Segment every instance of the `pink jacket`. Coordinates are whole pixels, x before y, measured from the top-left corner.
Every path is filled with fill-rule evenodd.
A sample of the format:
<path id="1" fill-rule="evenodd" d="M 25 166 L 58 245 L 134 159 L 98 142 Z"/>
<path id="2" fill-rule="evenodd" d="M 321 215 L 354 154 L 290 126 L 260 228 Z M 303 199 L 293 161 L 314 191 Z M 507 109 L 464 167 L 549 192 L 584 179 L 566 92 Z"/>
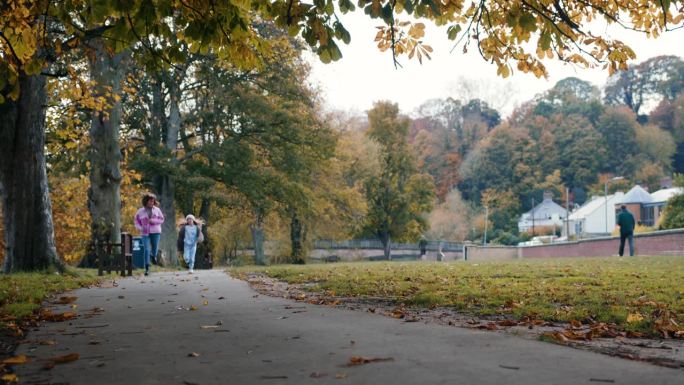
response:
<path id="1" fill-rule="evenodd" d="M 156 206 L 152 208 L 152 216 L 148 218 L 147 212 L 144 207 L 139 209 L 136 214 L 134 220 L 135 226 L 138 231 L 144 236 L 145 235 L 161 233 L 161 225 L 164 221 L 164 217 L 162 211 Z"/>

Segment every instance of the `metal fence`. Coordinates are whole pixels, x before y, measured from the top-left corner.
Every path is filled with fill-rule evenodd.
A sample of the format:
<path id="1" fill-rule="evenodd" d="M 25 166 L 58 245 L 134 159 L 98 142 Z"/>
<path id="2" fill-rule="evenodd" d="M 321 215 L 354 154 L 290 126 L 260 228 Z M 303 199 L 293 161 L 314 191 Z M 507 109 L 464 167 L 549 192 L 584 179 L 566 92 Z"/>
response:
<path id="1" fill-rule="evenodd" d="M 355 239 L 351 240 L 338 241 L 328 240 L 314 240 L 314 248 L 319 249 L 378 249 L 382 250 L 383 246 L 381 241 L 377 239 Z M 463 244 L 455 242 L 441 241 L 428 241 L 426 247 L 427 251 L 435 251 L 439 250 L 440 243 L 442 246 L 442 251 L 450 251 L 459 252 L 463 250 Z M 396 250 L 420 250 L 418 243 L 399 243 L 391 242 L 391 249 Z"/>

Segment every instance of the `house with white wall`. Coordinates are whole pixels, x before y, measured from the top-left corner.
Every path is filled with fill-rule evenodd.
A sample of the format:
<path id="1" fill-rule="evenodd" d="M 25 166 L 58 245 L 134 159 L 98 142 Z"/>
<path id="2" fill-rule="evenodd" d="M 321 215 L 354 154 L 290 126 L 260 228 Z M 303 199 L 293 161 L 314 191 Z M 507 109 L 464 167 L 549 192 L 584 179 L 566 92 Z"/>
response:
<path id="1" fill-rule="evenodd" d="M 574 236 L 581 238 L 604 235 L 612 232 L 616 225 L 616 216 L 615 205 L 620 203 L 624 195 L 624 192 L 618 192 L 607 196 L 594 196 L 588 201 L 569 215 L 569 222 L 568 226 L 569 236 Z"/>
<path id="2" fill-rule="evenodd" d="M 521 233 L 525 232 L 529 233 L 536 232 L 535 228 L 543 229 L 542 228 L 556 227 L 560 229 L 563 225 L 566 217 L 566 209 L 553 201 L 551 194 L 545 192 L 543 201 L 527 212 L 522 214 L 518 222 L 518 229 Z"/>

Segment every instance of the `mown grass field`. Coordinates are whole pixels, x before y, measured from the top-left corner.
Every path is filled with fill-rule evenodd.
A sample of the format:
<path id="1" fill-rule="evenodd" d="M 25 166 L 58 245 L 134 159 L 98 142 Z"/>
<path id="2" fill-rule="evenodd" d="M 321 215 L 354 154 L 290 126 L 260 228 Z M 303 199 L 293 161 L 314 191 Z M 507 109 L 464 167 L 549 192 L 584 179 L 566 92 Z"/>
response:
<path id="1" fill-rule="evenodd" d="M 526 317 L 551 321 L 569 321 L 614 323 L 621 329 L 657 334 L 653 324 L 665 315 L 676 320 L 680 325 L 684 324 L 684 257 L 651 257 L 619 258 L 613 257 L 495 262 L 481 263 L 462 262 L 442 263 L 410 262 L 406 263 L 386 262 L 299 265 L 280 265 L 265 267 L 242 267 L 233 269 L 232 273 L 239 276 L 251 272 L 260 272 L 289 283 L 306 285 L 307 290 L 327 292 L 333 295 L 349 297 L 380 297 L 409 306 L 430 307 L 452 307 L 464 313 L 479 316 L 501 315 L 519 319 Z"/>

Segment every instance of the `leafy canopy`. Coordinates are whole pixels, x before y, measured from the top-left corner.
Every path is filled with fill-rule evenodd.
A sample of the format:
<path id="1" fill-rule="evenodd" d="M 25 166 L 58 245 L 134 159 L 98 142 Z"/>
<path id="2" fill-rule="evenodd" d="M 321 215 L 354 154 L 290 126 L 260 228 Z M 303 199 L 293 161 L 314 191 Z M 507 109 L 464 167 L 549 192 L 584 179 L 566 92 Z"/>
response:
<path id="1" fill-rule="evenodd" d="M 6 0 L 0 8 L 0 96 L 17 99 L 19 90 L 15 85 L 19 73 L 35 74 L 46 68 L 46 63 L 85 39 L 100 36 L 108 38 L 116 52 L 150 36 L 163 38 L 172 36 L 194 53 L 207 53 L 211 50 L 234 65 L 247 67 L 259 64 L 257 51 L 269 49 L 253 25 L 260 20 L 271 20 L 294 36 L 301 36 L 325 63 L 342 58 L 337 42 L 350 43 L 351 36 L 337 17 L 337 12 L 346 13 L 357 9 L 350 0 L 315 0 L 311 3 L 298 0 L 235 0 L 217 1 L 195 0 L 35 0 Z M 433 50 L 423 43 L 424 23 L 401 21 L 400 17 L 429 20 L 445 28 L 449 38 L 463 43 L 464 51 L 473 41 L 484 60 L 497 64 L 499 76 L 507 77 L 515 67 L 522 72 L 531 72 L 539 77 L 548 75 L 542 59 L 553 58 L 589 67 L 601 64 L 611 72 L 627 68 L 627 61 L 636 57 L 634 51 L 622 42 L 594 34 L 585 27 L 598 19 L 656 37 L 672 26 L 680 26 L 684 20 L 684 0 L 619 0 L 608 2 L 601 0 L 483 0 L 476 2 L 460 0 L 358 0 L 356 4 L 367 15 L 384 23 L 376 37 L 380 50 L 391 49 L 394 56 L 403 54 L 421 59 Z M 165 50 L 164 59 L 170 62 L 184 59 L 174 44 Z"/>

